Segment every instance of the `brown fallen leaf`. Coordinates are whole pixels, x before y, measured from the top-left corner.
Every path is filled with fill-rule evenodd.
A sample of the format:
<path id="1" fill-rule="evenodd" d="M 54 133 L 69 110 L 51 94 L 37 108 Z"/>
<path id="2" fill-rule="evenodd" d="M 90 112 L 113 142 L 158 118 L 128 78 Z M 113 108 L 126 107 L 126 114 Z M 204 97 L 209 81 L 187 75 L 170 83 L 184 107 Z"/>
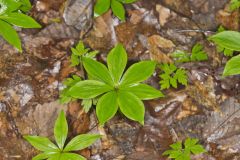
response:
<path id="1" fill-rule="evenodd" d="M 173 42 L 158 35 L 154 35 L 148 38 L 148 40 L 149 46 L 150 56 L 152 60 L 155 60 L 160 63 L 170 63 L 173 61 L 168 57 L 167 53 L 169 53 L 173 51 L 173 49 L 175 46 Z"/>

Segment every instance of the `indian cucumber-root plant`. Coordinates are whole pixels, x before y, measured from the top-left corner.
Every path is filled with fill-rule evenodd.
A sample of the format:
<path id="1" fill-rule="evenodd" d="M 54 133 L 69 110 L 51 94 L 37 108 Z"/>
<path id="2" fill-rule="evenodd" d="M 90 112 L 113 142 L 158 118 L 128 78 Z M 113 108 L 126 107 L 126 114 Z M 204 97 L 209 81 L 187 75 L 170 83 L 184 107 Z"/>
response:
<path id="1" fill-rule="evenodd" d="M 103 14 L 109 10 L 111 8 L 114 15 L 120 19 L 120 20 L 125 21 L 125 9 L 123 5 L 124 4 L 128 4 L 136 2 L 138 0 L 97 0 L 94 8 L 94 13 L 96 17 L 97 17 Z"/>
<path id="2" fill-rule="evenodd" d="M 219 33 L 218 33 L 208 38 L 212 41 L 218 46 L 216 47 L 220 47 L 231 52 L 238 51 L 239 53 L 240 49 L 240 33 L 235 31 L 224 31 Z M 239 55 L 232 57 L 227 63 L 224 69 L 223 76 L 227 76 L 240 74 L 240 55 Z"/>
<path id="3" fill-rule="evenodd" d="M 92 59 L 87 57 L 83 57 L 83 65 L 85 69 L 88 74 L 89 80 L 80 81 L 72 86 L 67 92 L 67 94 L 74 98 L 79 99 L 87 99 L 98 98 L 98 101 L 96 105 L 96 111 L 97 115 L 100 125 L 104 125 L 104 123 L 111 119 L 117 112 L 119 110 L 128 118 L 132 120 L 137 121 L 142 124 L 144 124 L 144 119 L 145 109 L 142 100 L 146 100 L 158 98 L 164 96 L 161 92 L 150 86 L 141 82 L 148 79 L 153 73 L 155 69 L 156 62 L 150 61 L 144 61 L 134 64 L 124 73 L 127 63 L 127 54 L 125 50 L 121 44 L 119 44 L 111 50 L 107 57 L 107 64 L 108 68 L 103 64 Z"/>
<path id="4" fill-rule="evenodd" d="M 168 156 L 168 158 L 178 160 L 190 160 L 190 156 L 193 154 L 195 155 L 203 153 L 207 152 L 206 151 L 203 147 L 202 145 L 198 144 L 198 139 L 191 138 L 187 138 L 184 143 L 183 143 L 179 141 L 171 145 L 170 144 L 171 149 L 164 152 L 163 154 L 164 156 Z"/>
<path id="5" fill-rule="evenodd" d="M 41 25 L 39 24 L 33 19 L 29 16 L 24 13 L 27 13 L 31 8 L 31 4 L 29 0 L 0 0 L 0 36 L 2 36 L 8 43 L 12 45 L 16 48 L 21 52 L 22 52 L 21 41 L 14 27 L 15 26 L 23 28 L 41 28 Z"/>
<path id="6" fill-rule="evenodd" d="M 48 138 L 44 137 L 36 136 L 24 136 L 25 139 L 34 147 L 42 152 L 33 158 L 32 160 L 81 160 L 85 160 L 87 159 L 80 155 L 75 153 L 70 153 L 76 151 L 81 150 L 88 147 L 94 143 L 97 139 L 101 138 L 101 135 L 95 134 L 85 134 L 79 135 L 74 138 L 69 142 L 66 145 L 65 143 L 67 139 L 68 129 L 68 125 L 63 111 L 61 111 L 55 123 L 54 130 L 54 135 L 56 143 L 51 142 Z"/>

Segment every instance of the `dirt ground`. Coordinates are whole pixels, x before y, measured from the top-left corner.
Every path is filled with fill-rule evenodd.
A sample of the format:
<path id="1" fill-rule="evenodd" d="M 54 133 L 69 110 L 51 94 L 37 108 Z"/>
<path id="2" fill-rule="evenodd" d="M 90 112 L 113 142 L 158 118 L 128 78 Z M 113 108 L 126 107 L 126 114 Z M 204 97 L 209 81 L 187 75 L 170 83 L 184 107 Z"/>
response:
<path id="1" fill-rule="evenodd" d="M 127 15 L 127 22 L 122 22 L 112 16 L 110 11 L 102 16 L 94 19 L 92 11 L 93 4 L 91 0 L 33 0 L 33 8 L 30 14 L 44 27 L 40 29 L 18 29 L 22 40 L 24 53 L 20 54 L 2 39 L 0 39 L 0 160 L 29 160 L 38 153 L 21 136 L 26 135 L 37 135 L 53 137 L 53 126 L 58 113 L 62 108 L 66 111 L 70 129 L 70 138 L 81 133 L 100 133 L 105 136 L 91 147 L 79 152 L 91 160 L 167 160 L 161 155 L 175 140 L 183 140 L 187 137 L 194 137 L 199 139 L 209 153 L 191 157 L 192 160 L 240 160 L 240 76 L 235 76 L 223 78 L 221 76 L 227 58 L 217 52 L 215 46 L 207 40 L 207 36 L 214 34 L 220 25 L 232 30 L 239 30 L 239 10 L 231 13 L 227 11 L 229 0 L 141 0 L 133 4 L 126 5 Z M 105 63 L 107 53 L 118 42 L 122 43 L 128 52 L 129 64 L 142 60 L 151 59 L 160 62 L 171 61 L 167 55 L 176 50 L 185 50 L 190 52 L 193 45 L 198 42 L 203 45 L 209 57 L 208 61 L 181 64 L 188 72 L 189 83 L 187 87 L 182 86 L 177 89 L 163 90 L 166 97 L 156 100 L 145 101 L 146 113 L 144 127 L 125 118 L 120 113 L 107 123 L 104 128 L 98 127 L 94 106 L 88 114 L 83 111 L 80 100 L 66 105 L 58 104 L 59 92 L 63 85 L 61 81 L 74 74 L 82 75 L 78 69 L 70 66 L 70 50 L 81 38 L 84 44 L 93 50 L 99 50 L 98 60 Z M 147 83 L 159 89 L 159 79 L 157 74 L 149 79 Z"/>

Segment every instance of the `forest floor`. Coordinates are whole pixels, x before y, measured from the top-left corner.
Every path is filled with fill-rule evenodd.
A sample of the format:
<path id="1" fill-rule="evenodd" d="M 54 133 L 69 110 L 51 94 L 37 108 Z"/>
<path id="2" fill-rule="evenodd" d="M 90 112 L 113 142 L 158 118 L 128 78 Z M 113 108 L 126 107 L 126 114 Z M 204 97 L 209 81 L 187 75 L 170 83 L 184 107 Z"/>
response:
<path id="1" fill-rule="evenodd" d="M 216 47 L 207 40 L 208 36 L 214 34 L 220 25 L 231 30 L 239 30 L 239 11 L 231 12 L 227 11 L 229 0 L 142 0 L 134 4 L 126 5 L 127 15 L 127 22 L 121 22 L 111 15 L 111 11 L 96 19 L 92 19 L 92 5 L 91 0 L 70 0 L 68 4 L 63 0 L 33 0 L 34 6 L 30 14 L 43 25 L 43 29 L 31 29 L 19 30 L 23 45 L 24 54 L 20 54 L 2 39 L 0 39 L 0 160 L 30 160 L 37 152 L 21 136 L 26 135 L 37 135 L 53 137 L 53 126 L 58 113 L 62 108 L 66 111 L 70 129 L 70 137 L 83 133 L 100 133 L 105 136 L 91 147 L 79 152 L 91 160 L 166 160 L 161 154 L 168 149 L 170 144 L 178 140 L 183 140 L 188 137 L 198 138 L 203 145 L 209 153 L 191 157 L 192 160 L 240 160 L 240 76 L 234 76 L 223 78 L 222 74 L 227 58 L 222 54 L 217 53 Z M 146 113 L 144 126 L 128 120 L 119 114 L 106 124 L 104 128 L 99 128 L 94 108 L 88 113 L 83 112 L 80 100 L 64 105 L 59 104 L 59 90 L 63 87 L 62 83 L 64 79 L 74 74 L 82 75 L 78 69 L 70 66 L 70 48 L 76 45 L 80 39 L 92 50 L 97 50 L 101 53 L 97 57 L 99 61 L 105 62 L 107 54 L 119 41 L 126 47 L 130 63 L 148 59 L 164 62 L 172 61 L 168 55 L 176 50 L 184 50 L 190 52 L 193 45 L 197 43 L 202 44 L 209 57 L 209 61 L 185 63 L 180 65 L 188 71 L 189 83 L 187 87 L 181 86 L 177 89 L 163 90 L 166 97 L 155 100 L 145 101 Z M 159 89 L 159 78 L 157 74 L 148 79 L 147 83 Z"/>

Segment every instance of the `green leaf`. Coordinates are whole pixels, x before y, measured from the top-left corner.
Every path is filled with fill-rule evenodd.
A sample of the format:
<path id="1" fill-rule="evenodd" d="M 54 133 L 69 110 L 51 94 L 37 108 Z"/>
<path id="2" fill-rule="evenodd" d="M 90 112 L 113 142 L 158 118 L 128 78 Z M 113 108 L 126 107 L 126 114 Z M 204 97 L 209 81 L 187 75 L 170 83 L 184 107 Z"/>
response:
<path id="1" fill-rule="evenodd" d="M 181 150 L 182 148 L 182 143 L 179 141 L 173 144 L 169 146 L 171 147 L 171 148 L 175 150 Z"/>
<path id="2" fill-rule="evenodd" d="M 21 42 L 19 37 L 17 33 L 10 24 L 9 24 L 4 21 L 3 22 L 0 18 L 0 34 L 8 43 L 12 45 L 16 48 L 21 52 L 22 52 Z"/>
<path id="3" fill-rule="evenodd" d="M 54 133 L 55 139 L 60 149 L 62 150 L 64 146 L 67 136 L 68 132 L 68 126 L 67 121 L 65 117 L 64 111 L 61 111 L 55 123 L 54 129 Z"/>
<path id="4" fill-rule="evenodd" d="M 97 17 L 101 15 L 109 10 L 111 2 L 110 4 L 110 0 L 97 0 L 96 5 L 95 3 L 94 11 L 95 17 Z"/>
<path id="5" fill-rule="evenodd" d="M 0 15 L 4 13 L 10 13 L 18 10 L 21 5 L 22 5 L 20 1 L 8 0 L 0 0 L 0 4 L 1 6 L 0 11 Z"/>
<path id="6" fill-rule="evenodd" d="M 184 145 L 186 148 L 190 148 L 196 144 L 198 144 L 196 143 L 200 140 L 192 138 L 187 138 L 184 143 Z"/>
<path id="7" fill-rule="evenodd" d="M 148 85 L 144 84 L 137 84 L 135 85 L 129 86 L 122 88 L 120 88 L 121 90 L 128 91 L 132 93 L 138 97 L 139 99 L 144 100 L 148 100 L 157 98 L 162 97 L 164 97 L 163 93 Z"/>
<path id="8" fill-rule="evenodd" d="M 59 153 L 57 152 L 43 152 L 45 153 L 41 153 L 31 159 L 34 160 L 44 160 L 48 158 L 49 158 L 55 154 Z"/>
<path id="9" fill-rule="evenodd" d="M 191 61 L 190 58 L 189 54 L 183 51 L 179 50 L 175 51 L 175 52 L 171 54 L 171 58 L 172 56 L 174 58 L 176 62 L 183 63 L 190 62 Z"/>
<path id="10" fill-rule="evenodd" d="M 191 61 L 201 61 L 208 60 L 208 56 L 207 54 L 203 49 L 204 47 L 200 44 L 196 43 L 198 44 L 195 44 L 192 50 L 192 55 L 190 57 Z"/>
<path id="11" fill-rule="evenodd" d="M 89 99 L 94 98 L 102 94 L 114 89 L 110 87 L 110 86 L 102 82 L 97 81 L 93 80 L 84 80 L 86 81 L 81 81 L 77 83 L 69 89 L 68 94 L 75 98 L 84 99 Z"/>
<path id="12" fill-rule="evenodd" d="M 144 116 L 145 110 L 143 102 L 135 95 L 132 93 L 123 91 L 119 91 L 118 94 L 118 103 L 120 107 L 121 112 L 128 118 L 132 120 L 137 121 L 141 124 L 144 125 Z"/>
<path id="13" fill-rule="evenodd" d="M 111 8 L 115 16 L 117 16 L 120 20 L 125 21 L 125 11 L 124 7 L 120 2 L 116 0 L 112 0 L 111 3 Z"/>
<path id="14" fill-rule="evenodd" d="M 202 145 L 195 145 L 190 148 L 192 149 L 190 149 L 193 154 L 200 154 L 206 152 L 206 151 L 203 147 Z"/>
<path id="15" fill-rule="evenodd" d="M 214 42 L 218 45 L 219 45 L 224 48 L 236 51 L 240 51 L 240 33 L 235 31 L 224 31 L 219 33 L 218 33 L 210 37 L 209 40 L 213 41 Z"/>
<path id="16" fill-rule="evenodd" d="M 117 0 L 125 4 L 128 4 L 133 3 L 139 0 Z"/>
<path id="17" fill-rule="evenodd" d="M 232 11 L 236 10 L 240 8 L 240 0 L 231 0 L 230 7 L 231 12 Z"/>
<path id="18" fill-rule="evenodd" d="M 176 158 L 182 155 L 182 152 L 179 150 L 173 150 L 169 156 L 169 158 Z"/>
<path id="19" fill-rule="evenodd" d="M 130 85 L 136 83 L 142 82 L 149 78 L 154 72 L 155 70 L 156 62 L 152 61 L 143 61 L 132 65 L 126 72 L 123 77 L 121 81 L 121 85 Z"/>
<path id="20" fill-rule="evenodd" d="M 21 0 L 22 4 L 22 7 L 21 5 L 20 10 L 26 13 L 27 12 L 32 8 L 32 6 L 29 0 Z"/>
<path id="21" fill-rule="evenodd" d="M 111 119 L 116 113 L 118 110 L 117 95 L 115 91 L 111 91 L 102 96 L 99 100 L 97 104 L 96 111 L 98 119 L 100 123 L 100 125 L 104 125 L 104 123 Z"/>
<path id="22" fill-rule="evenodd" d="M 118 44 L 115 48 L 114 47 L 108 55 L 107 60 L 107 62 L 109 71 L 113 78 L 115 83 L 118 83 L 120 81 L 120 77 L 121 78 L 127 63 L 127 54 L 124 48 L 121 44 Z"/>
<path id="23" fill-rule="evenodd" d="M 88 113 L 93 104 L 92 101 L 94 100 L 90 99 L 83 99 L 81 104 L 83 105 L 83 108 L 86 113 Z"/>
<path id="24" fill-rule="evenodd" d="M 88 160 L 86 158 L 80 155 L 73 153 L 62 153 L 60 159 L 58 160 Z"/>
<path id="25" fill-rule="evenodd" d="M 67 145 L 64 149 L 64 152 L 75 151 L 81 150 L 90 146 L 97 140 L 102 137 L 100 136 L 102 135 L 94 134 L 81 134 L 83 135 L 79 135 L 73 138 Z"/>
<path id="26" fill-rule="evenodd" d="M 240 74 L 240 55 L 238 55 L 234 57 L 229 60 L 226 65 L 224 69 L 223 76 L 227 76 Z"/>
<path id="27" fill-rule="evenodd" d="M 108 84 L 113 85 L 113 81 L 111 76 L 108 70 L 105 65 L 104 65 L 101 63 L 96 61 L 89 58 L 84 58 L 83 63 L 84 67 L 87 72 L 89 76 L 96 80 L 102 81 Z"/>
<path id="28" fill-rule="evenodd" d="M 8 22 L 9 23 L 16 26 L 24 28 L 41 28 L 41 25 L 39 24 L 32 18 L 31 17 L 21 13 L 7 13 L 9 14 L 5 14 L 1 16 L 0 15 L 0 19 L 1 19 Z"/>
<path id="29" fill-rule="evenodd" d="M 187 86 L 188 79 L 186 71 L 183 69 L 178 69 L 175 74 L 174 76 L 174 80 L 175 79 L 181 84 Z"/>
<path id="30" fill-rule="evenodd" d="M 51 151 L 56 152 L 54 151 L 59 151 L 58 147 L 49 140 L 48 138 L 36 136 L 24 136 L 24 140 L 25 138 L 32 146 L 41 151 Z"/>

